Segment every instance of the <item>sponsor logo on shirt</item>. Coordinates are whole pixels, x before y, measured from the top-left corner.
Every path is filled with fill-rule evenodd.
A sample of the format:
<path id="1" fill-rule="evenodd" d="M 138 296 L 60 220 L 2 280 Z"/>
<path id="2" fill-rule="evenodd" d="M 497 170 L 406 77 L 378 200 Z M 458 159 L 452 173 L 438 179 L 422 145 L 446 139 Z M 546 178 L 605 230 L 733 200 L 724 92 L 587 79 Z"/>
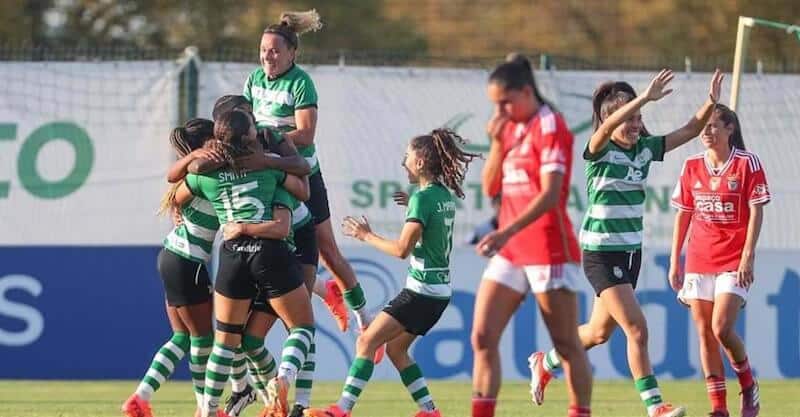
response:
<path id="1" fill-rule="evenodd" d="M 613 272 L 614 276 L 618 279 L 622 279 L 623 277 L 623 269 L 618 266 L 614 266 L 613 268 Z"/>
<path id="2" fill-rule="evenodd" d="M 643 173 L 641 170 L 635 169 L 631 167 L 628 167 L 628 170 L 625 179 L 627 181 L 637 182 L 641 182 L 643 178 Z"/>
<path id="3" fill-rule="evenodd" d="M 740 195 L 733 193 L 694 193 L 695 213 L 701 220 L 713 223 L 739 223 L 739 217 Z"/>
<path id="4" fill-rule="evenodd" d="M 694 189 L 698 189 L 702 188 L 702 183 L 698 180 L 694 185 L 693 187 Z"/>

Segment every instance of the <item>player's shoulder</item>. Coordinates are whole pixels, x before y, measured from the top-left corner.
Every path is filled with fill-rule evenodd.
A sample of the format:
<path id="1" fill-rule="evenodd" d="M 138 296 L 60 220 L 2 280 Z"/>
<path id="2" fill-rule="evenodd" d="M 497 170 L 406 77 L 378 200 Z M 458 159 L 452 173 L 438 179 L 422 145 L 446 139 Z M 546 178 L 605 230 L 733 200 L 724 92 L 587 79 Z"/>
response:
<path id="1" fill-rule="evenodd" d="M 704 158 L 704 153 L 702 152 L 689 156 L 684 162 L 682 168 L 681 175 L 692 174 L 699 171 L 702 172 L 705 163 Z"/>
<path id="2" fill-rule="evenodd" d="M 539 126 L 538 133 L 543 136 L 558 133 L 570 133 L 565 120 L 561 114 L 555 111 L 549 106 L 545 104 L 540 110 L 538 115 L 539 121 Z"/>
<path id="3" fill-rule="evenodd" d="M 756 172 L 762 170 L 762 165 L 760 159 L 757 154 L 753 152 L 740 149 L 735 149 L 734 152 L 733 157 L 736 162 L 743 167 L 748 168 L 750 172 Z"/>

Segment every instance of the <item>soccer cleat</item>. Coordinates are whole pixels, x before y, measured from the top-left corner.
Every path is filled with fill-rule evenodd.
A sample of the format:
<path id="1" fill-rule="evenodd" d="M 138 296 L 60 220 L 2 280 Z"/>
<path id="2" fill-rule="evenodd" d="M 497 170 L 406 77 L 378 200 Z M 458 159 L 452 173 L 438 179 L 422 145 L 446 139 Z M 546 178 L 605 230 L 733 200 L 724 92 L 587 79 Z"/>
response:
<path id="1" fill-rule="evenodd" d="M 349 326 L 349 320 L 347 307 L 346 307 L 342 293 L 339 287 L 332 278 L 325 283 L 326 293 L 323 301 L 330 311 L 341 331 L 346 332 Z"/>
<path id="2" fill-rule="evenodd" d="M 544 400 L 544 392 L 547 385 L 554 375 L 543 368 L 544 366 L 545 353 L 541 352 L 535 352 L 528 358 L 529 366 L 531 373 L 531 383 L 530 383 L 532 399 L 535 404 L 542 405 Z"/>
<path id="3" fill-rule="evenodd" d="M 327 408 L 323 409 L 316 409 L 312 408 L 306 409 L 303 413 L 303 417 L 351 417 L 351 413 L 341 410 L 335 403 Z"/>
<path id="4" fill-rule="evenodd" d="M 441 417 L 441 412 L 437 409 L 436 409 L 432 411 L 419 410 L 414 416 L 415 417 Z"/>
<path id="5" fill-rule="evenodd" d="M 236 417 L 240 416 L 246 407 L 256 401 L 257 397 L 256 391 L 248 384 L 247 384 L 244 390 L 240 392 L 233 392 L 230 397 L 226 400 L 224 412 L 231 417 Z"/>
<path id="6" fill-rule="evenodd" d="M 218 409 L 217 409 L 216 413 L 216 417 L 230 417 L 224 410 Z"/>
<path id="7" fill-rule="evenodd" d="M 686 414 L 686 409 L 683 407 L 675 407 L 667 403 L 665 403 L 660 405 L 656 408 L 652 417 L 684 417 Z"/>
<path id="8" fill-rule="evenodd" d="M 300 404 L 295 404 L 292 409 L 288 416 L 289 417 L 303 417 L 304 410 L 307 408 Z"/>
<path id="9" fill-rule="evenodd" d="M 287 417 L 288 411 L 288 399 L 287 401 L 289 385 L 285 377 L 276 376 L 270 380 L 266 388 L 267 392 L 267 406 L 265 410 L 268 414 L 265 414 L 270 417 Z"/>
<path id="10" fill-rule="evenodd" d="M 122 406 L 121 409 L 124 415 L 128 417 L 153 417 L 153 416 L 149 402 L 144 400 L 136 394 L 132 394 L 125 402 Z"/>
<path id="11" fill-rule="evenodd" d="M 741 399 L 741 417 L 755 417 L 759 415 L 760 407 L 760 400 L 758 383 L 754 382 L 752 386 L 744 390 L 740 393 Z"/>

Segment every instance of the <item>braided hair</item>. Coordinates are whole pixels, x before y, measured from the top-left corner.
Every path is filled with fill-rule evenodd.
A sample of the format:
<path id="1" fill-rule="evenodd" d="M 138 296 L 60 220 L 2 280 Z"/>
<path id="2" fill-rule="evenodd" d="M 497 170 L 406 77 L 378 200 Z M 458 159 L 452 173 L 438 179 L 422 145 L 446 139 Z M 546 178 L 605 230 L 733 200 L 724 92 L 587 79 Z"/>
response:
<path id="1" fill-rule="evenodd" d="M 237 161 L 237 158 L 248 155 L 252 153 L 245 142 L 245 138 L 253 124 L 252 117 L 243 111 L 235 110 L 222 113 L 214 123 L 214 137 L 216 140 L 214 144 L 225 160 L 226 164 L 235 174 L 240 175 L 242 170 Z"/>
<path id="2" fill-rule="evenodd" d="M 411 141 L 411 148 L 415 150 L 424 162 L 423 170 L 435 181 L 440 182 L 454 192 L 458 198 L 465 198 L 462 186 L 469 163 L 481 154 L 468 153 L 460 147 L 467 143 L 463 138 L 451 130 L 447 129 L 435 129 L 430 134 L 414 137 Z"/>

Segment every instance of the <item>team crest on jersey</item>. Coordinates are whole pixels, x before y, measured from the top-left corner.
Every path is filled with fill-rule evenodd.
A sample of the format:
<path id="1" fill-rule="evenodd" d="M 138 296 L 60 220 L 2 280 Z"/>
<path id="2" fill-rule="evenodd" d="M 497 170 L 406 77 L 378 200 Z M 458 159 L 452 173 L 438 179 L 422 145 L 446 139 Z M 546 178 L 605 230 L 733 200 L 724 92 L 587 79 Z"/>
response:
<path id="1" fill-rule="evenodd" d="M 622 269 L 618 266 L 614 266 L 613 268 L 613 272 L 614 276 L 618 279 L 622 279 L 623 275 L 623 273 Z"/>
<path id="2" fill-rule="evenodd" d="M 727 185 L 729 190 L 731 191 L 735 191 L 738 189 L 739 185 L 738 175 L 732 175 L 727 177 Z"/>
<path id="3" fill-rule="evenodd" d="M 712 177 L 709 184 L 712 191 L 717 191 L 719 188 L 721 182 L 721 178 L 717 177 Z"/>

